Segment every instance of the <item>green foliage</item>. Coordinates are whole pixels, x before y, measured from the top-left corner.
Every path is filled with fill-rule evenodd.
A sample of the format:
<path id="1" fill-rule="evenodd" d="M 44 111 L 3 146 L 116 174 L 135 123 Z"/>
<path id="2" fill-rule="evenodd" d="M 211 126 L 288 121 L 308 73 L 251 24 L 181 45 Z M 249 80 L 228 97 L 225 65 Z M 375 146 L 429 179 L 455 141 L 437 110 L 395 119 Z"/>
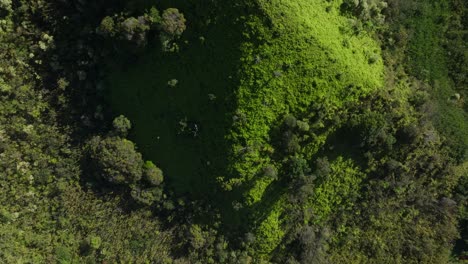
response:
<path id="1" fill-rule="evenodd" d="M 173 8 L 166 9 L 161 16 L 159 12 L 155 7 L 152 7 L 142 15 L 137 17 L 124 15 L 124 13 L 116 14 L 112 16 L 107 16 L 103 18 L 97 30 L 98 33 L 111 39 L 116 38 L 122 40 L 127 43 L 135 44 L 138 47 L 144 47 L 148 40 L 149 31 L 161 30 L 160 40 L 169 50 L 169 46 L 174 45 L 172 41 L 179 37 L 185 29 L 185 18 L 177 9 Z M 123 46 L 125 50 L 126 45 Z"/>
<path id="2" fill-rule="evenodd" d="M 0 8 L 7 11 L 11 11 L 12 9 L 12 0 L 1 0 L 0 3 Z"/>
<path id="3" fill-rule="evenodd" d="M 145 181 L 151 185 L 156 186 L 160 185 L 163 181 L 163 179 L 164 179 L 162 170 L 157 167 L 150 161 L 146 161 L 144 167 L 143 178 Z"/>
<path id="4" fill-rule="evenodd" d="M 279 244 L 281 240 L 284 235 L 284 232 L 281 227 L 280 219 L 281 210 L 277 205 L 267 216 L 265 220 L 261 222 L 255 233 L 256 240 L 253 247 L 257 250 L 256 254 L 266 256 L 272 252 L 275 246 Z"/>
<path id="5" fill-rule="evenodd" d="M 117 133 L 117 135 L 124 137 L 128 134 L 128 132 L 131 128 L 131 123 L 125 116 L 121 115 L 120 115 L 113 120 L 113 127 Z"/>
<path id="6" fill-rule="evenodd" d="M 334 210 L 350 210 L 353 206 L 359 196 L 359 186 L 365 175 L 357 168 L 353 165 L 351 160 L 345 160 L 341 157 L 339 157 L 328 167 L 328 165 L 318 165 L 317 172 L 319 176 L 317 186 L 312 197 L 312 207 L 314 212 L 313 221 L 317 223 L 323 221 L 325 221 Z M 318 164 L 325 164 L 323 161 Z"/>
<path id="7" fill-rule="evenodd" d="M 298 130 L 302 132 L 308 132 L 310 129 L 310 125 L 306 122 L 298 120 L 297 123 Z"/>
<path id="8" fill-rule="evenodd" d="M 146 21 L 143 19 L 133 17 L 129 17 L 122 21 L 120 25 L 121 27 L 121 33 L 124 38 L 129 41 L 135 40 L 138 44 L 139 43 L 143 42 L 145 39 L 145 32 L 150 28 L 146 25 Z"/>
<path id="9" fill-rule="evenodd" d="M 103 18 L 99 27 L 98 30 L 101 34 L 112 37 L 112 35 L 113 37 L 116 33 L 115 23 L 113 18 L 109 16 L 107 16 Z"/>
<path id="10" fill-rule="evenodd" d="M 161 26 L 161 29 L 164 33 L 169 35 L 173 38 L 178 37 L 185 31 L 186 27 L 185 22 L 186 24 L 186 20 L 183 14 L 179 12 L 179 10 L 175 8 L 167 8 L 169 9 L 164 10 L 162 14 L 160 28 Z"/>
<path id="11" fill-rule="evenodd" d="M 278 178 L 278 174 L 277 170 L 274 166 L 270 165 L 266 165 L 263 169 L 263 176 L 264 176 L 271 179 L 276 180 Z"/>
<path id="12" fill-rule="evenodd" d="M 134 186 L 131 191 L 131 195 L 135 200 L 136 201 L 144 205 L 151 205 L 156 202 L 160 201 L 162 197 L 162 189 L 158 187 L 154 187 L 146 188 L 138 186 Z"/>
<path id="13" fill-rule="evenodd" d="M 55 261 L 56 259 L 57 263 L 64 264 L 68 264 L 72 263 L 73 258 L 69 248 L 65 246 L 58 246 L 55 250 Z"/>
<path id="14" fill-rule="evenodd" d="M 93 137 L 87 144 L 87 150 L 94 164 L 99 177 L 113 184 L 131 184 L 140 180 L 142 176 L 142 172 L 143 162 L 141 154 L 137 152 L 134 145 L 131 141 L 117 137 L 108 137 L 104 138 L 98 137 Z"/>
<path id="15" fill-rule="evenodd" d="M 297 123 L 297 122 L 296 118 L 292 115 L 287 115 L 284 120 L 284 125 L 289 128 L 292 129 L 296 127 Z"/>
<path id="16" fill-rule="evenodd" d="M 98 236 L 94 236 L 92 235 L 87 238 L 87 242 L 89 246 L 92 250 L 97 250 L 101 247 L 102 241 L 100 237 Z"/>
<path id="17" fill-rule="evenodd" d="M 200 226 L 196 225 L 194 225 L 190 227 L 190 242 L 191 246 L 195 249 L 199 249 L 205 246 L 207 242 L 205 238 L 204 237 L 203 231 L 201 230 Z"/>
<path id="18" fill-rule="evenodd" d="M 159 10 L 158 11 L 155 7 L 151 7 L 149 11 L 146 15 L 147 19 L 150 23 L 152 28 L 155 28 L 159 26 L 161 22 L 161 18 Z"/>
<path id="19" fill-rule="evenodd" d="M 433 99 L 432 105 L 428 104 L 424 110 L 428 114 L 433 116 L 434 123 L 436 127 L 447 140 L 447 144 L 451 146 L 454 151 L 454 155 L 457 159 L 462 160 L 466 159 L 468 144 L 468 117 L 465 111 L 458 105 L 453 103 L 449 98 L 454 95 L 459 88 L 453 85 L 453 80 L 450 79 L 449 67 L 451 67 L 449 62 L 454 60 L 444 48 L 444 46 L 453 46 L 447 44 L 444 35 L 447 31 L 447 22 L 445 18 L 449 15 L 449 9 L 448 2 L 442 1 L 437 1 L 433 3 L 423 1 L 417 5 L 419 15 L 414 15 L 406 22 L 414 32 L 414 36 L 409 40 L 408 47 L 410 56 L 407 58 L 408 64 L 408 71 L 412 73 L 417 78 L 425 82 L 430 86 L 429 91 Z M 457 51 L 466 53 L 466 49 L 462 48 Z M 457 71 L 450 71 L 453 73 Z"/>
<path id="20" fill-rule="evenodd" d="M 463 80 L 463 38 L 447 31 L 448 23 L 463 32 L 463 5 L 453 1 L 456 11 L 449 13 L 448 1 L 374 1 L 288 1 L 282 0 L 174 2 L 186 15 L 171 7 L 161 14 L 145 0 L 111 5 L 101 0 L 87 6 L 81 2 L 13 1 L 0 1 L 0 49 L 6 54 L 0 60 L 0 263 L 366 263 L 447 263 L 457 233 L 456 224 L 459 220 L 461 238 L 466 240 L 466 164 L 458 165 L 466 149 Z M 112 113 L 124 112 L 135 125 L 133 136 L 143 154 L 137 153 L 135 144 L 125 138 L 132 123 L 123 116 L 107 120 Z M 179 53 L 162 53 L 157 42 L 142 48 L 153 36 L 159 37 L 164 50 Z M 467 242 L 461 240 L 455 243 L 455 254 L 462 254 Z M 143 163 L 143 157 L 156 161 L 163 171 L 149 161 Z M 460 59 L 447 58 L 447 49 Z M 101 133 L 112 124 L 114 129 L 106 134 Z M 169 192 L 164 192 L 164 175 Z M 452 42 L 445 42 L 444 31 Z M 110 82 L 101 80 L 108 73 Z M 389 19 L 384 24 L 382 11 Z"/>
<path id="21" fill-rule="evenodd" d="M 348 11 L 364 22 L 371 23 L 378 25 L 383 25 L 385 17 L 381 11 L 387 7 L 387 1 L 379 0 L 344 0 L 341 9 Z"/>

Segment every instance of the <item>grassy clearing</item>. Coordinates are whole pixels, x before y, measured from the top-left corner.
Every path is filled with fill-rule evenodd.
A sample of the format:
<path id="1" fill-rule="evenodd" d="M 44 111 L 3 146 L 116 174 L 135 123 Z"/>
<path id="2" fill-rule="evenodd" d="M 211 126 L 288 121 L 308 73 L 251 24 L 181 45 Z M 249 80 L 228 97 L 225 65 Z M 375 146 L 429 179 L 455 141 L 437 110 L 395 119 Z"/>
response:
<path id="1" fill-rule="evenodd" d="M 230 120 L 226 113 L 231 112 L 234 107 L 232 97 L 237 81 L 235 77 L 240 55 L 239 48 L 241 30 L 233 24 L 235 17 L 227 12 L 221 17 L 212 18 L 212 22 L 202 21 L 198 23 L 189 22 L 187 31 L 180 43 L 180 51 L 176 53 L 163 53 L 159 45 L 155 44 L 135 62 L 114 67 L 109 79 L 110 91 L 110 102 L 115 111 L 127 115 L 134 125 L 133 137 L 146 157 L 156 162 L 163 170 L 170 185 L 180 194 L 188 192 L 203 195 L 213 192 L 214 175 L 220 174 L 225 166 L 226 144 L 224 138 L 228 131 Z M 189 18 L 195 15 L 182 10 Z M 171 80 L 177 80 L 175 85 L 170 85 Z"/>

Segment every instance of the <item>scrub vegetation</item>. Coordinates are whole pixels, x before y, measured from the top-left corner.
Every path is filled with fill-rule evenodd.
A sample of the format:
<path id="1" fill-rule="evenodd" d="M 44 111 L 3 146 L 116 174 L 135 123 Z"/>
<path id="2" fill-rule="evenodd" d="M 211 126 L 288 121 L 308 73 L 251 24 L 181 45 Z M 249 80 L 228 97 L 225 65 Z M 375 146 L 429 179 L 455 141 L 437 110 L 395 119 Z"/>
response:
<path id="1" fill-rule="evenodd" d="M 464 263 L 468 256 L 468 185 L 467 46 L 467 4 L 459 0 L 243 0 L 239 1 L 193 0 L 72 1 L 0 0 L 0 263 L 412 263 Z"/>

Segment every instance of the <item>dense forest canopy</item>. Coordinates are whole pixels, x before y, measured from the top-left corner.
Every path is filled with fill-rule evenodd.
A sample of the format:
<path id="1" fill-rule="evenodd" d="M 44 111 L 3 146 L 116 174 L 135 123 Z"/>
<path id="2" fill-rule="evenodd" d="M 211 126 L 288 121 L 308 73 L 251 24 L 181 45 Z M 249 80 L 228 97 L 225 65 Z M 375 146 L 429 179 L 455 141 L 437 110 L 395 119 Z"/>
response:
<path id="1" fill-rule="evenodd" d="M 0 263 L 426 263 L 465 263 L 468 258 L 468 78 L 468 4 L 461 0 L 134 0 L 128 1 L 0 0 Z"/>

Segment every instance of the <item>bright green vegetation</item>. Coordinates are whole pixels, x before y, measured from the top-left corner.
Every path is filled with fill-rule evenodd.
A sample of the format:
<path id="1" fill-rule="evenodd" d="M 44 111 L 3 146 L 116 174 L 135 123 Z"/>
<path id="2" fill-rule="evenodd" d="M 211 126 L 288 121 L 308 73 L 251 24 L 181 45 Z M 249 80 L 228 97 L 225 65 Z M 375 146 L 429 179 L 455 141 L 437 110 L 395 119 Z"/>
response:
<path id="1" fill-rule="evenodd" d="M 459 0 L 294 0 L 188 0 L 76 1 L 0 0 L 0 165 L 0 263 L 236 263 L 463 263 L 462 257 L 468 254 L 467 228 L 468 175 L 466 155 L 468 147 L 466 101 L 467 61 L 466 4 Z"/>
<path id="2" fill-rule="evenodd" d="M 253 151 L 240 160 L 233 166 L 241 177 L 236 182 L 249 181 L 270 158 L 260 152 L 254 145 L 267 149 L 272 147 L 270 137 L 272 132 L 285 115 L 290 113 L 296 116 L 305 116 L 316 105 L 329 109 L 329 116 L 338 115 L 344 104 L 356 102 L 363 96 L 382 87 L 383 69 L 377 44 L 368 36 L 352 34 L 346 18 L 338 15 L 338 9 L 335 5 L 329 13 L 325 12 L 328 4 L 322 3 L 297 2 L 293 4 L 284 1 L 273 1 L 270 5 L 260 0 L 261 10 L 265 12 L 270 25 L 266 25 L 257 19 L 250 22 L 253 32 L 260 32 L 252 40 L 242 45 L 244 63 L 240 75 L 240 86 L 237 92 L 237 105 L 236 114 L 243 119 L 235 124 L 231 136 L 234 144 L 232 148 L 235 156 L 245 147 L 252 147 Z M 313 156 L 329 131 L 325 131 L 323 134 L 317 133 L 317 140 L 311 142 L 307 156 Z M 370 56 L 376 57 L 376 61 L 370 62 Z M 253 195 L 261 197 L 261 193 Z M 328 130 L 334 130 L 330 126 Z"/>

